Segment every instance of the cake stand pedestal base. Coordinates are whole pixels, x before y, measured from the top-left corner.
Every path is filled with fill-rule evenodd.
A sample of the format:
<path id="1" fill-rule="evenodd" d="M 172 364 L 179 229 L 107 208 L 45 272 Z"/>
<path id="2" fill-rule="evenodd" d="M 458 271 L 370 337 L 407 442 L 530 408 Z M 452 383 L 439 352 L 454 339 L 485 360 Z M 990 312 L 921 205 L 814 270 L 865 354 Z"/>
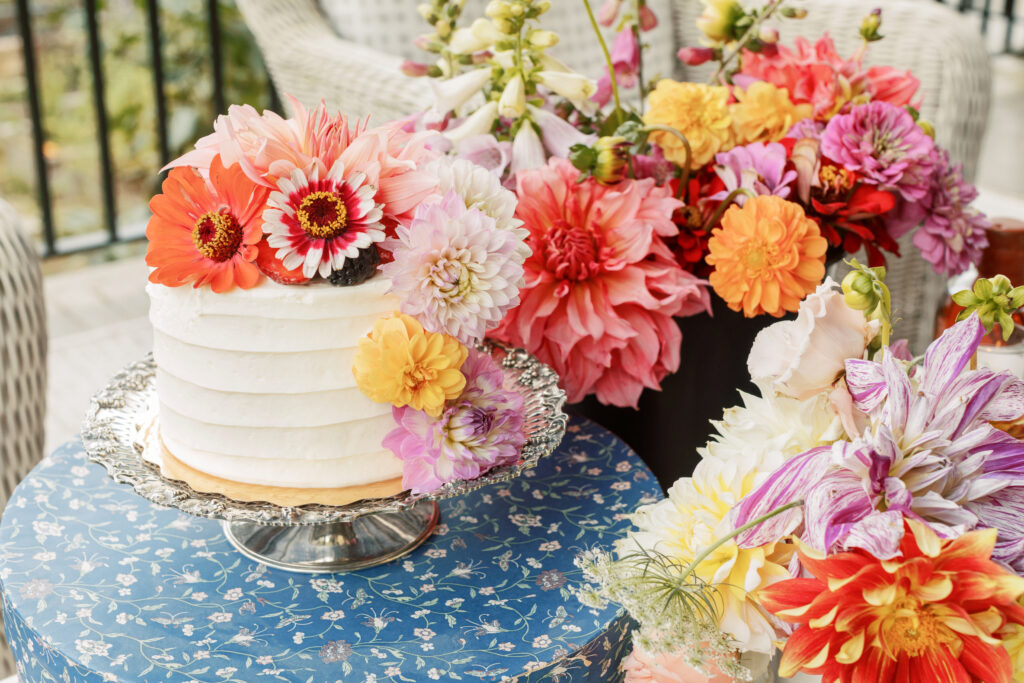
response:
<path id="1" fill-rule="evenodd" d="M 410 507 L 394 512 L 363 515 L 351 521 L 299 526 L 270 526 L 249 522 L 223 522 L 222 526 L 226 537 L 235 548 L 249 558 L 278 569 L 311 574 L 353 571 L 386 563 L 404 556 L 420 545 L 430 536 L 440 517 L 438 504 L 431 500 L 422 500 Z"/>

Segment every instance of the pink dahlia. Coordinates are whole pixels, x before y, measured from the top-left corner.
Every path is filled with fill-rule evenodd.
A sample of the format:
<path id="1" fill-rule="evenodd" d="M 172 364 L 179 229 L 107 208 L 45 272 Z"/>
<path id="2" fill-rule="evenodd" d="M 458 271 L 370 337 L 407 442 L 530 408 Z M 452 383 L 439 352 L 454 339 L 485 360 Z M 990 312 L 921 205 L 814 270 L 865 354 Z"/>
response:
<path id="1" fill-rule="evenodd" d="M 514 463 L 518 460 L 525 438 L 523 426 L 523 400 L 521 394 L 504 389 L 504 372 L 490 355 L 471 349 L 461 370 L 466 377 L 466 386 L 461 396 L 446 407 L 438 419 L 407 406 L 392 409 L 398 426 L 385 436 L 382 444 L 403 461 L 403 486 L 418 494 L 433 491 L 444 483 L 459 479 L 473 479 L 495 466 Z"/>
<path id="2" fill-rule="evenodd" d="M 316 167 L 308 175 L 301 169 L 295 168 L 289 177 L 278 180 L 278 190 L 270 194 L 263 217 L 269 245 L 277 250 L 277 255 L 288 270 L 301 268 L 304 276 L 310 278 L 317 273 L 326 278 L 331 272 L 342 268 L 346 258 L 356 258 L 361 250 L 385 239 L 381 205 L 373 201 L 377 189 L 368 183 L 366 174 L 360 171 L 349 172 L 339 159 L 322 179 Z"/>
<path id="3" fill-rule="evenodd" d="M 724 201 L 732 191 L 742 188 L 749 190 L 758 195 L 775 195 L 786 199 L 790 195 L 792 183 L 797 179 L 797 171 L 787 168 L 788 158 L 786 149 L 781 143 L 768 143 L 758 142 L 736 147 L 727 152 L 716 154 L 714 171 L 725 185 L 725 189 L 710 198 Z M 735 197 L 736 204 L 743 206 L 747 198 L 743 193 Z"/>
<path id="4" fill-rule="evenodd" d="M 533 252 L 526 262 L 526 287 L 520 291 L 521 306 L 511 310 L 493 335 L 528 350 L 557 370 L 572 403 L 594 392 L 602 403 L 635 407 L 644 387 L 657 389 L 664 376 L 678 368 L 681 336 L 672 316 L 689 315 L 709 308 L 706 283 L 680 268 L 663 239 L 679 234 L 670 216 L 682 206 L 667 187 L 657 187 L 652 179 L 623 181 L 613 186 L 604 186 L 590 178 L 578 184 L 578 171 L 565 159 L 552 158 L 546 166 L 519 174 L 517 216 L 525 222 Z"/>
<path id="5" fill-rule="evenodd" d="M 954 275 L 964 271 L 972 264 L 979 262 L 983 248 L 988 247 L 987 232 L 990 224 L 984 215 L 968 205 L 977 197 L 977 190 L 963 178 L 961 165 L 952 165 L 947 151 L 937 148 L 934 156 L 935 162 L 932 192 L 928 198 L 924 221 L 920 229 L 914 234 L 913 241 L 936 272 Z"/>
<path id="6" fill-rule="evenodd" d="M 392 280 L 391 292 L 402 298 L 401 312 L 414 316 L 427 330 L 449 334 L 468 345 L 481 340 L 488 329 L 496 326 L 509 308 L 519 305 L 518 290 L 523 281 L 522 256 L 516 257 L 517 250 L 523 243 L 514 231 L 500 228 L 494 219 L 477 208 L 467 208 L 465 200 L 453 190 L 448 192 L 441 200 L 420 205 L 409 227 L 398 226 L 396 238 L 386 241 L 383 246 L 392 252 L 394 260 L 381 268 Z"/>
<path id="7" fill-rule="evenodd" d="M 934 142 L 917 124 L 905 109 L 883 102 L 874 102 L 854 107 L 848 113 L 834 117 L 826 127 L 821 139 L 821 151 L 825 156 L 849 170 L 855 172 L 864 180 L 886 190 L 896 190 L 908 201 L 924 200 L 929 191 L 934 163 L 933 158 Z"/>

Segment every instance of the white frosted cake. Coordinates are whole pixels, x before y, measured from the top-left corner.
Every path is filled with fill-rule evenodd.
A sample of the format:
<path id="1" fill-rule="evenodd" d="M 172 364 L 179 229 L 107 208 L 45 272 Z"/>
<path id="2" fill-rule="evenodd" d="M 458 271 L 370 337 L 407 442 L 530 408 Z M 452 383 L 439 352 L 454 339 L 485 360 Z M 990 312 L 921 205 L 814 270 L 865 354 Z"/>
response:
<path id="1" fill-rule="evenodd" d="M 380 275 L 354 287 L 335 287 L 324 281 L 289 287 L 266 279 L 254 288 L 217 294 L 207 288 L 175 287 L 149 283 L 159 406 L 159 428 L 164 446 L 181 464 L 213 477 L 256 486 L 313 489 L 358 487 L 401 477 L 402 462 L 381 445 L 381 436 L 394 427 L 391 405 L 371 401 L 358 389 L 351 369 L 359 340 L 372 328 L 374 321 L 398 308 L 397 300 L 385 294 L 391 281 Z"/>

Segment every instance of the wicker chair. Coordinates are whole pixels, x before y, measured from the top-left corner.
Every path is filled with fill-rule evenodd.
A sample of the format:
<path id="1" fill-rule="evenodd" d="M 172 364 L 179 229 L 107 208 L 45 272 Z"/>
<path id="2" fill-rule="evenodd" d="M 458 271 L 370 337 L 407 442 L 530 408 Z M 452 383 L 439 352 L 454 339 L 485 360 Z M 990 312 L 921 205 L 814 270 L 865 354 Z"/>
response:
<path id="1" fill-rule="evenodd" d="M 277 88 L 308 104 L 324 100 L 352 115 L 374 114 L 380 121 L 404 116 L 428 106 L 431 96 L 425 80 L 406 78 L 397 69 L 403 57 L 417 56 L 410 40 L 425 29 L 411 2 L 391 0 L 368 3 L 361 0 L 326 0 L 322 10 L 315 0 L 237 0 L 262 50 Z M 924 102 L 921 113 L 936 125 L 938 140 L 964 168 L 968 179 L 974 176 L 990 104 L 990 66 L 981 36 L 952 9 L 929 0 L 888 0 L 884 3 L 883 32 L 893 37 L 872 45 L 869 61 L 912 70 L 921 79 Z M 944 294 L 944 281 L 920 257 L 907 236 L 901 243 L 902 259 L 891 259 L 889 281 L 895 294 L 894 307 L 902 321 L 898 332 L 910 339 L 912 349 L 920 350 L 931 340 L 933 315 Z M 859 40 L 856 30 L 865 14 L 880 3 L 876 0 L 806 0 L 808 18 L 782 22 L 780 29 L 785 41 L 797 35 L 817 36 L 829 30 L 841 54 L 852 54 Z M 671 0 L 668 8 L 653 0 L 652 5 L 663 21 L 649 41 L 655 52 L 656 65 L 647 73 L 669 73 L 674 66 L 664 66 L 665 54 L 672 55 L 678 46 L 699 44 L 694 21 L 701 8 L 700 0 Z M 561 58 L 585 73 L 596 74 L 601 64 L 578 0 L 558 0 L 552 7 L 549 25 L 563 35 Z M 677 76 L 697 81 L 707 77 L 706 69 L 676 69 Z M 470 0 L 466 15 L 475 15 L 481 0 Z M 344 38 L 332 27 L 344 26 Z"/>
<path id="2" fill-rule="evenodd" d="M 0 200 L 0 514 L 16 485 L 43 456 L 46 383 L 46 351 L 47 343 L 42 280 L 38 257 L 32 244 L 20 229 L 18 216 L 9 204 Z M 15 673 L 14 662 L 0 632 L 0 679 Z"/>

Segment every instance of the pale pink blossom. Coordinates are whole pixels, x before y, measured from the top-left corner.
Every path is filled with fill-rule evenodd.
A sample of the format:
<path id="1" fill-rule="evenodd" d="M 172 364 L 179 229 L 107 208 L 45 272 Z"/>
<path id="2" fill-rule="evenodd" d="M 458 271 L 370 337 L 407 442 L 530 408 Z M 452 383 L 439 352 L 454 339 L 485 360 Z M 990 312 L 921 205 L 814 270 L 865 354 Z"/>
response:
<path id="1" fill-rule="evenodd" d="M 831 388 L 842 373 L 848 359 L 862 357 L 869 341 L 876 335 L 878 324 L 867 321 L 863 313 L 847 306 L 834 281 L 828 278 L 816 291 L 801 302 L 796 319 L 777 322 L 763 329 L 756 337 L 748 357 L 748 370 L 754 381 L 767 383 L 778 393 L 800 399 L 804 399 Z"/>
<path id="2" fill-rule="evenodd" d="M 622 664 L 626 683 L 731 683 L 734 678 L 718 672 L 710 676 L 699 671 L 688 663 L 689 657 L 684 653 L 670 653 L 652 654 L 635 645 L 633 650 Z"/>

